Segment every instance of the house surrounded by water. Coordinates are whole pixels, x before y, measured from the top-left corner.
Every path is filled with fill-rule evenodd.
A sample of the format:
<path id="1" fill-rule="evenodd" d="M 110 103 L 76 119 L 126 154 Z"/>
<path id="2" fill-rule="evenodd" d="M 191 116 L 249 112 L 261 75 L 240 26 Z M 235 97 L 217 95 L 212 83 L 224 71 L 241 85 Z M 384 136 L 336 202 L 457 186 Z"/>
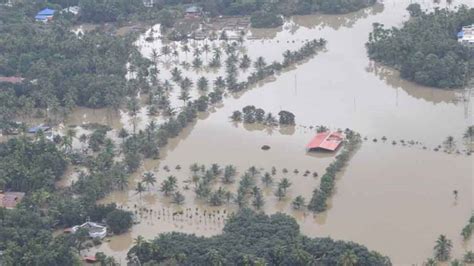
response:
<path id="1" fill-rule="evenodd" d="M 457 35 L 458 39 L 458 42 L 464 45 L 473 46 L 474 46 L 474 24 L 468 26 L 464 26 L 460 32 L 459 31 Z"/>

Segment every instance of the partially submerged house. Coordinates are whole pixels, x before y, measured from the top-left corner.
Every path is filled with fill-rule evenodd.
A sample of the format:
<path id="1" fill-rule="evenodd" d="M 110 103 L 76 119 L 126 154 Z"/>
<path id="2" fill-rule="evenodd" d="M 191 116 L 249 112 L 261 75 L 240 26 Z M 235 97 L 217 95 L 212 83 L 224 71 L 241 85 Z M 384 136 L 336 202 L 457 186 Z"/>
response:
<path id="1" fill-rule="evenodd" d="M 11 209 L 15 208 L 18 203 L 21 202 L 21 201 L 25 195 L 25 193 L 21 192 L 0 192 L 0 207 Z"/>
<path id="2" fill-rule="evenodd" d="M 458 42 L 464 45 L 470 46 L 474 46 L 474 24 L 471 25 L 463 27 L 460 32 L 459 31 L 457 35 L 458 39 Z"/>
<path id="3" fill-rule="evenodd" d="M 327 132 L 323 132 L 317 133 L 315 137 L 308 143 L 307 147 L 306 147 L 308 151 L 317 150 L 334 151 L 338 149 L 342 143 L 344 139 L 343 133 L 341 132 L 337 132 L 325 131 Z"/>
<path id="4" fill-rule="evenodd" d="M 70 231 L 73 233 L 75 233 L 81 228 L 85 228 L 88 232 L 90 237 L 93 238 L 98 238 L 103 239 L 107 234 L 107 229 L 106 227 L 96 223 L 88 221 L 81 225 L 77 225 L 73 227 L 72 227 Z"/>
<path id="5" fill-rule="evenodd" d="M 56 11 L 52 9 L 46 8 L 38 12 L 36 16 L 35 15 L 35 20 L 40 22 L 44 22 L 44 23 L 48 22 L 52 20 Z"/>

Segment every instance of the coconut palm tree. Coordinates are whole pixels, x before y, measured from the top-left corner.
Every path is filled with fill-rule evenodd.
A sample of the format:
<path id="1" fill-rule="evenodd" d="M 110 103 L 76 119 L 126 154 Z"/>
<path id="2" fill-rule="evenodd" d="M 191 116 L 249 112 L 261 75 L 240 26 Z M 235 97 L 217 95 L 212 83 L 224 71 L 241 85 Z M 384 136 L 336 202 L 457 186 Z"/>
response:
<path id="1" fill-rule="evenodd" d="M 173 201 L 174 203 L 179 205 L 183 204 L 184 200 L 185 202 L 185 197 L 181 192 L 177 191 L 173 194 Z"/>
<path id="2" fill-rule="evenodd" d="M 280 186 L 278 186 L 277 191 L 276 189 L 275 195 L 278 199 L 280 202 L 285 196 L 286 198 L 286 193 L 284 189 Z"/>
<path id="3" fill-rule="evenodd" d="M 151 172 L 145 172 L 143 175 L 143 181 L 148 187 L 149 188 L 150 186 L 154 186 L 154 185 L 156 182 L 157 181 L 155 175 Z"/>
<path id="4" fill-rule="evenodd" d="M 202 54 L 201 50 L 197 47 L 193 50 L 193 55 L 194 57 L 198 57 Z"/>
<path id="5" fill-rule="evenodd" d="M 203 52 L 205 53 L 206 62 L 207 60 L 207 56 L 211 49 L 209 44 L 205 43 L 207 44 L 204 44 L 202 50 L 203 48 Z"/>
<path id="6" fill-rule="evenodd" d="M 234 178 L 236 174 L 236 168 L 232 165 L 227 165 L 224 169 L 224 174 L 222 179 L 224 183 L 232 183 Z"/>
<path id="7" fill-rule="evenodd" d="M 259 171 L 255 166 L 251 166 L 248 170 L 248 173 L 252 176 L 250 177 L 255 177 L 259 172 Z"/>
<path id="8" fill-rule="evenodd" d="M 205 77 L 201 77 L 201 79 L 200 77 L 197 83 L 197 86 L 198 90 L 203 91 L 207 91 L 208 89 L 208 81 Z"/>
<path id="9" fill-rule="evenodd" d="M 185 105 L 187 101 L 191 99 L 190 95 L 188 90 L 181 90 L 181 92 L 178 98 L 178 99 L 183 101 L 183 102 Z"/>
<path id="10" fill-rule="evenodd" d="M 266 172 L 262 177 L 262 181 L 265 185 L 266 186 L 268 187 L 269 186 L 273 183 L 273 179 L 270 173 Z"/>
<path id="11" fill-rule="evenodd" d="M 145 187 L 144 187 L 142 182 L 138 182 L 136 187 L 135 190 L 137 194 L 139 194 L 141 200 L 141 194 L 145 191 Z"/>
<path id="12" fill-rule="evenodd" d="M 447 261 L 450 257 L 451 250 L 452 248 L 452 244 L 451 240 L 447 239 L 445 235 L 440 235 L 437 240 L 434 248 L 435 258 L 439 261 Z"/>
<path id="13" fill-rule="evenodd" d="M 190 53 L 190 49 L 188 45 L 184 44 L 181 48 L 181 49 L 185 54 L 187 59 L 187 55 L 189 51 Z"/>
<path id="14" fill-rule="evenodd" d="M 258 210 L 259 210 L 263 207 L 264 203 L 264 199 L 261 190 L 257 187 L 255 186 L 252 190 L 252 194 L 254 198 L 253 197 L 252 205 Z"/>
<path id="15" fill-rule="evenodd" d="M 281 187 L 286 193 L 287 189 L 291 186 L 291 183 L 288 178 L 281 178 L 283 179 L 279 182 L 278 187 Z"/>
<path id="16" fill-rule="evenodd" d="M 214 85 L 216 89 L 224 89 L 226 85 L 225 82 L 224 78 L 222 76 L 218 76 L 214 82 Z"/>
<path id="17" fill-rule="evenodd" d="M 197 163 L 192 163 L 194 164 L 190 165 L 190 170 L 195 176 L 197 173 L 198 171 L 199 173 L 200 167 Z"/>
<path id="18" fill-rule="evenodd" d="M 199 58 L 201 57 L 195 57 L 192 62 L 192 64 L 193 68 L 198 69 L 202 67 L 203 63 L 203 61 Z"/>
<path id="19" fill-rule="evenodd" d="M 159 55 L 156 49 L 154 47 L 152 50 L 151 58 L 153 63 L 156 65 L 158 60 Z"/>
<path id="20" fill-rule="evenodd" d="M 177 186 L 177 181 L 176 177 L 172 176 L 168 176 L 168 178 L 162 182 L 160 190 L 162 192 L 167 196 L 172 192 L 176 190 Z"/>
<path id="21" fill-rule="evenodd" d="M 347 250 L 341 255 L 339 259 L 338 264 L 342 266 L 354 266 L 356 265 L 358 261 L 358 257 L 357 256 L 352 250 Z"/>
<path id="22" fill-rule="evenodd" d="M 437 262 L 432 258 L 428 258 L 426 262 L 423 263 L 423 266 L 436 266 L 437 264 Z"/>
<path id="23" fill-rule="evenodd" d="M 176 67 L 174 67 L 171 71 L 172 79 L 173 81 L 178 83 L 179 82 L 182 80 L 182 75 L 181 77 L 182 73 L 181 70 L 180 70 Z"/>
<path id="24" fill-rule="evenodd" d="M 165 45 L 161 47 L 161 54 L 165 56 L 166 57 L 168 57 L 171 53 L 172 52 L 170 47 L 167 45 Z"/>
<path id="25" fill-rule="evenodd" d="M 245 54 L 242 58 L 241 58 L 239 67 L 244 70 L 249 68 L 251 64 L 251 60 L 249 56 Z"/>
<path id="26" fill-rule="evenodd" d="M 181 81 L 180 86 L 182 90 L 190 91 L 189 90 L 193 86 L 193 82 L 188 78 L 186 77 Z"/>

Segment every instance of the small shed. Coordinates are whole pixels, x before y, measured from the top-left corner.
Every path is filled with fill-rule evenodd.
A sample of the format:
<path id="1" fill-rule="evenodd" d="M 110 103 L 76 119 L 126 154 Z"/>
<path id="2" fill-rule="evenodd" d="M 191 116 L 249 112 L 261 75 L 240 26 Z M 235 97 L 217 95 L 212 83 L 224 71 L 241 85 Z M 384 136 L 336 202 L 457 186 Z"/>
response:
<path id="1" fill-rule="evenodd" d="M 54 15 L 56 11 L 52 9 L 46 8 L 38 12 L 35 18 L 36 21 L 47 22 L 52 20 Z"/>
<path id="2" fill-rule="evenodd" d="M 328 131 L 324 132 L 321 132 L 316 134 L 316 135 L 310 142 L 307 146 L 307 150 L 309 151 L 314 150 L 318 150 L 335 151 L 341 144 L 344 138 L 343 134 L 340 132 L 333 132 Z"/>

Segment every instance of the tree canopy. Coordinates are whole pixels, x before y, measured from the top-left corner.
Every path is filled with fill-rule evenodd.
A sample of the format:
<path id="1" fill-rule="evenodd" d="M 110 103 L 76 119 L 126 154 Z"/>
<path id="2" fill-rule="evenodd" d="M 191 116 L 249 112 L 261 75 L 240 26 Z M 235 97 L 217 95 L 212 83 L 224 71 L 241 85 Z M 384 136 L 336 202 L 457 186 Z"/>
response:
<path id="1" fill-rule="evenodd" d="M 412 16 L 410 20 L 404 23 L 401 28 L 385 29 L 382 24 L 375 23 L 373 31 L 369 36 L 369 40 L 366 45 L 370 58 L 398 69 L 402 77 L 424 85 L 445 88 L 461 87 L 468 82 L 474 70 L 474 49 L 464 46 L 457 42 L 457 34 L 463 26 L 474 23 L 474 8 L 468 8 L 462 5 L 457 11 L 451 11 L 447 9 L 437 9 L 430 13 L 423 12 L 415 5 L 409 5 L 408 10 Z"/>
<path id="2" fill-rule="evenodd" d="M 129 259 L 136 255 L 142 263 L 158 263 L 169 264 L 178 263 L 182 265 L 236 265 L 261 263 L 271 265 L 308 265 L 317 261 L 321 265 L 337 265 L 342 258 L 349 252 L 355 257 L 360 265 L 391 265 L 389 259 L 360 245 L 351 242 L 335 241 L 329 238 L 311 238 L 301 235 L 297 222 L 291 217 L 281 213 L 270 216 L 256 213 L 248 209 L 244 209 L 230 218 L 226 224 L 221 235 L 208 238 L 180 233 L 169 233 L 163 234 L 151 241 L 141 241 L 131 248 L 128 254 Z"/>

